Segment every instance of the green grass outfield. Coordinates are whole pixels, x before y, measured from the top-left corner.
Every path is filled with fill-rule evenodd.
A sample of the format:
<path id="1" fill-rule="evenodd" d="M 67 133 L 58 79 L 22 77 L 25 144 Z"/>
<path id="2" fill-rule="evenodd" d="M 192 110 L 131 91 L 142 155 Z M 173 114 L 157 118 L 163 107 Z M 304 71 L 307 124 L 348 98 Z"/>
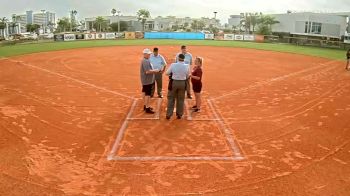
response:
<path id="1" fill-rule="evenodd" d="M 61 50 L 70 49 L 93 47 L 116 46 L 138 46 L 142 45 L 147 46 L 176 45 L 192 45 L 215 46 L 228 47 L 245 48 L 249 48 L 263 50 L 275 51 L 284 52 L 307 55 L 312 56 L 322 57 L 330 59 L 345 60 L 345 50 L 337 49 L 332 49 L 292 45 L 288 44 L 268 43 L 243 42 L 241 41 L 224 41 L 202 40 L 143 40 L 106 40 L 63 42 L 38 43 L 24 44 L 20 44 L 8 46 L 0 46 L 0 57 L 7 57 L 28 54 L 40 52 Z"/>

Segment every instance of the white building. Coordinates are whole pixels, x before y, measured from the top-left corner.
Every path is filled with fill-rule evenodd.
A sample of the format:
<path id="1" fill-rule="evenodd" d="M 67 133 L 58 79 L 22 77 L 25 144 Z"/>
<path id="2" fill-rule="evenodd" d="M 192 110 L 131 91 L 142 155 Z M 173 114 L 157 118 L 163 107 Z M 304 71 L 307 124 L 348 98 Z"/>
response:
<path id="1" fill-rule="evenodd" d="M 55 13 L 52 13 L 47 11 L 45 12 L 33 13 L 33 11 L 27 11 L 26 14 L 15 15 L 15 21 L 18 23 L 20 23 L 20 33 L 22 33 L 27 32 L 26 28 L 27 24 L 36 24 L 41 26 L 42 30 L 45 29 L 46 32 L 50 32 L 50 28 L 52 30 L 56 23 L 56 17 Z"/>
<path id="2" fill-rule="evenodd" d="M 228 18 L 228 22 L 229 28 L 231 28 L 235 26 L 236 27 L 238 27 L 241 23 L 242 16 L 240 15 L 231 15 L 229 19 Z"/>
<path id="3" fill-rule="evenodd" d="M 174 26 L 183 27 L 187 25 L 188 29 L 189 28 L 191 27 L 191 23 L 195 20 L 200 20 L 204 22 L 205 23 L 205 27 L 207 28 L 212 25 L 213 27 L 217 27 L 217 28 L 221 27 L 220 21 L 213 18 L 200 18 L 196 19 L 188 17 L 180 18 L 178 18 L 174 16 L 170 16 L 164 17 L 159 16 L 155 18 L 154 19 L 150 18 L 146 21 L 145 26 L 145 30 L 148 31 L 171 31 Z M 139 22 L 137 16 L 103 16 L 103 17 L 107 22 L 109 24 L 116 23 L 119 21 L 118 20 L 126 22 L 128 25 L 128 31 L 142 31 L 142 25 L 140 21 Z M 86 18 L 85 21 L 85 26 L 86 30 L 93 30 L 94 23 L 96 19 L 96 17 L 92 17 L 90 18 Z"/>
<path id="4" fill-rule="evenodd" d="M 317 36 L 321 37 L 340 38 L 344 35 L 347 29 L 348 25 L 348 19 L 350 15 L 350 12 L 346 14 L 344 13 L 338 13 L 333 14 L 323 13 L 317 13 L 306 12 L 302 13 L 297 13 L 275 14 L 272 15 L 279 23 L 272 26 L 272 32 L 278 32 L 289 33 L 292 35 Z"/>
<path id="5" fill-rule="evenodd" d="M 102 16 L 107 22 L 109 25 L 113 23 L 118 23 L 118 21 L 122 21 L 127 23 L 128 29 L 128 31 L 142 31 L 142 25 L 141 23 L 136 16 Z M 93 28 L 97 17 L 92 17 L 90 18 L 85 18 L 85 29 L 88 30 L 97 30 Z M 147 26 L 151 26 L 149 25 L 152 24 L 152 21 L 148 20 L 145 25 L 146 27 L 145 29 L 148 29 Z M 152 27 L 150 30 L 154 29 L 153 28 L 153 25 Z"/>
<path id="6" fill-rule="evenodd" d="M 170 16 L 164 17 L 158 16 L 158 17 L 154 19 L 154 30 L 157 31 L 168 31 L 174 29 L 172 28 L 176 26 L 179 27 L 190 28 L 194 20 L 201 21 L 203 21 L 205 25 L 205 28 L 209 28 L 210 26 L 218 28 L 222 27 L 221 26 L 220 21 L 214 18 L 208 18 L 204 17 L 200 18 L 193 18 L 187 17 L 179 18 L 174 16 Z"/>

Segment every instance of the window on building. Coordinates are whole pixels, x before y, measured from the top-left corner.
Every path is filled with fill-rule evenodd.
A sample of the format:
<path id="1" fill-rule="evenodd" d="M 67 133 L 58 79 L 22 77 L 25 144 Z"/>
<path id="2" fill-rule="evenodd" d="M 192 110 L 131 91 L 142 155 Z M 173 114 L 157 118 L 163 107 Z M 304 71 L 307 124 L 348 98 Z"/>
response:
<path id="1" fill-rule="evenodd" d="M 305 22 L 305 33 L 308 33 L 308 28 L 309 22 Z"/>
<path id="2" fill-rule="evenodd" d="M 314 23 L 316 22 L 312 23 L 312 27 L 311 32 L 313 34 L 321 34 L 322 24 L 323 23 Z"/>

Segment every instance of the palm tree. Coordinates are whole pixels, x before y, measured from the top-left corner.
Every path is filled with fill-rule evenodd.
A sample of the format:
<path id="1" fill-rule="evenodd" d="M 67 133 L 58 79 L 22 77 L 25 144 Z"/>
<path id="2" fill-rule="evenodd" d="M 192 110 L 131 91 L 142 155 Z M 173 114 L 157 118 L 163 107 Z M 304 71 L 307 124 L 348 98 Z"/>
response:
<path id="1" fill-rule="evenodd" d="M 99 28 L 99 32 L 103 31 L 102 30 L 102 26 L 106 23 L 106 21 L 102 16 L 98 16 L 95 21 L 95 22 L 98 26 Z"/>
<path id="2" fill-rule="evenodd" d="M 140 9 L 137 13 L 138 21 L 141 21 L 142 25 L 142 29 L 144 32 L 145 28 L 145 24 L 147 20 L 150 16 L 150 12 L 148 10 L 144 9 Z"/>
<path id="3" fill-rule="evenodd" d="M 258 24 L 259 19 L 262 15 L 262 13 L 258 14 L 260 13 L 251 13 L 249 14 L 250 22 L 250 23 L 252 27 L 252 31 L 253 33 L 255 32 L 255 28 Z"/>
<path id="4" fill-rule="evenodd" d="M 117 11 L 114 7 L 111 11 L 112 15 L 115 16 L 115 15 L 117 12 Z"/>
<path id="5" fill-rule="evenodd" d="M 14 30 L 18 25 L 17 22 L 18 19 L 20 19 L 20 16 L 18 16 L 15 14 L 13 14 L 12 17 L 12 22 L 10 26 L 11 26 L 13 32 Z M 19 31 L 18 33 L 20 33 Z"/>
<path id="6" fill-rule="evenodd" d="M 66 28 L 70 26 L 69 18 L 65 17 L 63 18 L 58 20 L 57 25 L 58 23 L 58 27 L 62 33 L 62 31 L 65 32 L 66 30 Z"/>
<path id="7" fill-rule="evenodd" d="M 3 37 L 5 37 L 5 32 L 4 34 L 5 30 L 4 29 L 6 28 L 6 24 L 7 20 L 6 17 L 2 17 L 4 18 L 0 19 L 1 20 L 0 23 L 0 29 L 2 33 Z"/>
<path id="8" fill-rule="evenodd" d="M 73 29 L 73 27 L 77 26 L 76 25 L 76 18 L 75 18 L 78 12 L 76 10 L 72 10 L 71 12 L 71 16 L 70 29 L 71 33 Z"/>

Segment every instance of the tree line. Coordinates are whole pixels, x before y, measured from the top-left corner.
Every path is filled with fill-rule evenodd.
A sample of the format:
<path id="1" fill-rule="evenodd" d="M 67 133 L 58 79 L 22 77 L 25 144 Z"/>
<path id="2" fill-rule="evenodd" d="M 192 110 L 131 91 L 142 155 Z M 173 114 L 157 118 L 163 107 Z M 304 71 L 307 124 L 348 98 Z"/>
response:
<path id="1" fill-rule="evenodd" d="M 226 27 L 225 31 L 230 31 L 232 30 L 234 34 L 238 32 L 242 33 L 243 32 L 251 34 L 258 33 L 256 34 L 267 35 L 271 35 L 272 33 L 272 25 L 279 23 L 275 18 L 269 15 L 264 15 L 261 13 L 243 13 L 245 14 L 241 17 L 240 24 L 236 26 L 232 26 L 232 29 L 227 28 Z"/>

